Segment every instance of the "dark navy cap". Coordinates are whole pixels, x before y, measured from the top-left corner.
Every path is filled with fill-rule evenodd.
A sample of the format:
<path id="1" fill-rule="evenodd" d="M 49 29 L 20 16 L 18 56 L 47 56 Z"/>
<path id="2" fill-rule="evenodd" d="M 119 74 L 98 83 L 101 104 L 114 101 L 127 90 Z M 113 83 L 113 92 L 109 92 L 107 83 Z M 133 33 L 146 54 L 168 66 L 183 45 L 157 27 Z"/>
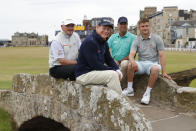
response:
<path id="1" fill-rule="evenodd" d="M 118 19 L 118 24 L 123 23 L 128 23 L 128 19 L 125 17 L 123 16 Z"/>
<path id="2" fill-rule="evenodd" d="M 99 23 L 98 25 L 103 26 L 110 26 L 108 27 L 113 28 L 113 24 L 110 20 L 103 18 L 102 18 Z"/>

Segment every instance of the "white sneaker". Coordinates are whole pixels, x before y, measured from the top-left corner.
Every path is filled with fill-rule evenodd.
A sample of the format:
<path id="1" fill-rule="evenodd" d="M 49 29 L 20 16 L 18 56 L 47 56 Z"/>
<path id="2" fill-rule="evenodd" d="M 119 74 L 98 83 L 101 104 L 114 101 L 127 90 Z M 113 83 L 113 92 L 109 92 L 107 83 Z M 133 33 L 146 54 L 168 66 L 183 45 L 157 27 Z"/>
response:
<path id="1" fill-rule="evenodd" d="M 123 95 L 128 96 L 134 96 L 134 91 L 132 89 L 132 91 L 127 88 L 125 88 L 122 92 Z"/>
<path id="2" fill-rule="evenodd" d="M 141 98 L 141 103 L 144 104 L 148 105 L 150 101 L 150 93 L 145 93 L 143 96 L 142 100 Z"/>

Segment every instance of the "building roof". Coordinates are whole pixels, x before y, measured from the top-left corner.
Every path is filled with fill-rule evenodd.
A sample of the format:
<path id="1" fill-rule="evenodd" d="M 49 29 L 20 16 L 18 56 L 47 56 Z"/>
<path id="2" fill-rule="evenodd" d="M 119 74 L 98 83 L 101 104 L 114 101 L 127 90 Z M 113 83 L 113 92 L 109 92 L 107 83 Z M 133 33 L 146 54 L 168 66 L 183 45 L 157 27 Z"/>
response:
<path id="1" fill-rule="evenodd" d="M 178 8 L 178 6 L 165 6 L 167 7 L 163 7 L 166 8 Z"/>
<path id="2" fill-rule="evenodd" d="M 161 11 L 159 11 L 155 13 L 151 15 L 150 14 L 148 18 L 150 19 L 159 15 L 162 15 L 164 13 Z"/>
<path id="3" fill-rule="evenodd" d="M 0 39 L 0 41 L 10 41 L 12 40 L 6 39 Z"/>

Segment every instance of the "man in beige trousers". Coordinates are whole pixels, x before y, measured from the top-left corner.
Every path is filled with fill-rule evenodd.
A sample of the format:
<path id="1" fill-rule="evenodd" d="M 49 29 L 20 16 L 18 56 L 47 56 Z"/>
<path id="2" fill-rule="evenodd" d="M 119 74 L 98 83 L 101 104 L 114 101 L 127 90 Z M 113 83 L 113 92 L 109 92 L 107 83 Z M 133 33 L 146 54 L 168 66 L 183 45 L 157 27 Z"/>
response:
<path id="1" fill-rule="evenodd" d="M 108 45 L 107 40 L 111 33 L 111 29 L 113 28 L 113 24 L 109 21 L 106 19 L 102 19 L 98 25 L 97 24 L 96 30 L 83 41 L 79 51 L 78 62 L 77 60 L 78 63 L 76 67 L 76 81 L 81 84 L 83 85 L 92 84 L 98 84 L 105 85 L 109 88 L 112 89 L 121 94 L 122 90 L 120 85 L 120 81 L 122 78 L 122 74 L 119 68 L 113 59 L 110 54 Z"/>

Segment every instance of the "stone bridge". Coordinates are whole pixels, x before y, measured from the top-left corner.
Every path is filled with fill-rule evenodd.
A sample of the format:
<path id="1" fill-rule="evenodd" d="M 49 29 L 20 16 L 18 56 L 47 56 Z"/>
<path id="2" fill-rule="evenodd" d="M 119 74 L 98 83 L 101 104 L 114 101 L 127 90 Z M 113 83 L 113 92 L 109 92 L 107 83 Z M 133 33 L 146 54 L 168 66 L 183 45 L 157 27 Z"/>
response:
<path id="1" fill-rule="evenodd" d="M 192 69 L 187 70 L 175 73 L 171 73 L 170 75 L 175 82 L 179 85 L 182 86 L 186 86 L 187 88 L 190 84 L 192 80 L 196 79 L 196 68 L 192 68 Z"/>
<path id="2" fill-rule="evenodd" d="M 151 122 L 146 117 L 136 103 L 129 99 L 104 86 L 94 85 L 83 86 L 74 82 L 54 79 L 45 74 L 36 75 L 22 74 L 16 74 L 13 78 L 12 90 L 0 90 L 0 108 L 4 109 L 10 113 L 16 123 L 17 127 L 20 127 L 23 122 L 28 121 L 37 116 L 41 116 L 52 119 L 63 124 L 64 126 L 69 128 L 73 131 L 144 131 L 151 131 L 152 127 Z M 166 79 L 159 77 L 154 89 L 152 91 L 152 102 L 158 102 L 164 105 L 168 105 L 184 111 L 196 112 L 196 89 L 187 87 L 180 87 L 173 81 L 169 81 Z M 148 76 L 137 76 L 134 81 L 135 94 L 135 98 L 141 98 L 147 84 Z"/>

